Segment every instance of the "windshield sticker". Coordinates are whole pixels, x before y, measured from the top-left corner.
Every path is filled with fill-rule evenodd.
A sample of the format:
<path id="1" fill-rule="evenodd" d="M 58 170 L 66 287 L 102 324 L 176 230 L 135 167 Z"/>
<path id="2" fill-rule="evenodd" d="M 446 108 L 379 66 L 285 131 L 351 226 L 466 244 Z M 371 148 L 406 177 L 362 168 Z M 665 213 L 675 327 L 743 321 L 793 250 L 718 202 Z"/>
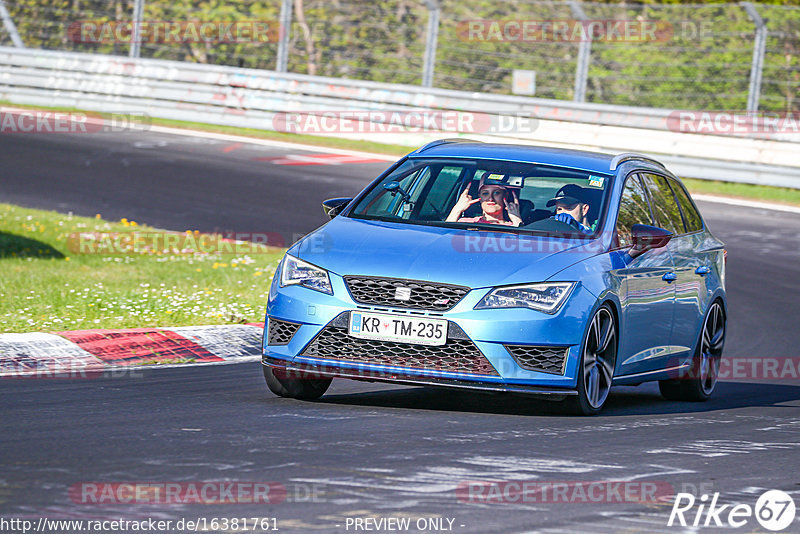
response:
<path id="1" fill-rule="evenodd" d="M 589 175 L 589 181 L 588 185 L 589 187 L 598 188 L 603 188 L 605 177 L 601 177 Z"/>

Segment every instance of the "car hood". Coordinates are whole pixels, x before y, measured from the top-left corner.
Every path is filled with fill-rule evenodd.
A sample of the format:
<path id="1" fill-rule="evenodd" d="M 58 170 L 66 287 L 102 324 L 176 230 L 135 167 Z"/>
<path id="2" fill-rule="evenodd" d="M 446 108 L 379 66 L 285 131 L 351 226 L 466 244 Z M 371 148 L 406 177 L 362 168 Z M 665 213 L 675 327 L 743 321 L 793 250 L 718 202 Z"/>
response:
<path id="1" fill-rule="evenodd" d="M 553 238 L 492 231 L 484 232 L 400 223 L 354 219 L 339 216 L 305 237 L 289 249 L 289 254 L 340 275 L 363 275 L 434 281 L 467 286 L 473 288 L 542 281 L 569 266 L 597 254 L 602 245 L 599 240 Z"/>

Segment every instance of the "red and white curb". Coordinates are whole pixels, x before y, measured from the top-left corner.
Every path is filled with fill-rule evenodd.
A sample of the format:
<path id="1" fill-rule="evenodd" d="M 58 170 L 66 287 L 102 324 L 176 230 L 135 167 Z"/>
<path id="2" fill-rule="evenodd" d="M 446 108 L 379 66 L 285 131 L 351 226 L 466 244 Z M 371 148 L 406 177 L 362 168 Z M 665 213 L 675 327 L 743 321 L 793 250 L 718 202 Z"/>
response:
<path id="1" fill-rule="evenodd" d="M 16 333 L 0 334 L 0 377 L 77 377 L 84 373 L 95 373 L 110 369 L 164 367 L 211 364 L 226 364 L 260 360 L 263 324 L 253 323 L 244 325 L 198 326 L 109 330 L 89 330 L 52 333 Z"/>

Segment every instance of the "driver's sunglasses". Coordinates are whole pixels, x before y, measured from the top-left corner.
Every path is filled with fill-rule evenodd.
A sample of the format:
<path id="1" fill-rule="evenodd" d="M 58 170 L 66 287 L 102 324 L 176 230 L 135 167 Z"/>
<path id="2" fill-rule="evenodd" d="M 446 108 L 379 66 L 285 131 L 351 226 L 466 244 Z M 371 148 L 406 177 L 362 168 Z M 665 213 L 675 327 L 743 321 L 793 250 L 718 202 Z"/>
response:
<path id="1" fill-rule="evenodd" d="M 503 189 L 496 189 L 492 190 L 484 189 L 479 192 L 482 199 L 488 199 L 492 197 L 499 199 L 503 199 L 507 192 Z"/>

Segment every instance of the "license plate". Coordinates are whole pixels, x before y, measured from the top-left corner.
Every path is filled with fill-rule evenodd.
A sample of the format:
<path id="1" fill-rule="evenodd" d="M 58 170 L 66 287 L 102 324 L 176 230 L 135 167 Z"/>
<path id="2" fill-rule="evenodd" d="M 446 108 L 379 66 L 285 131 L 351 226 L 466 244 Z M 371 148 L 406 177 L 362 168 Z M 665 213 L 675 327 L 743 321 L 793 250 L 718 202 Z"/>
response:
<path id="1" fill-rule="evenodd" d="M 445 345 L 447 337 L 447 320 L 376 313 L 350 312 L 349 334 L 354 337 L 376 340 L 402 342 L 425 345 Z"/>

